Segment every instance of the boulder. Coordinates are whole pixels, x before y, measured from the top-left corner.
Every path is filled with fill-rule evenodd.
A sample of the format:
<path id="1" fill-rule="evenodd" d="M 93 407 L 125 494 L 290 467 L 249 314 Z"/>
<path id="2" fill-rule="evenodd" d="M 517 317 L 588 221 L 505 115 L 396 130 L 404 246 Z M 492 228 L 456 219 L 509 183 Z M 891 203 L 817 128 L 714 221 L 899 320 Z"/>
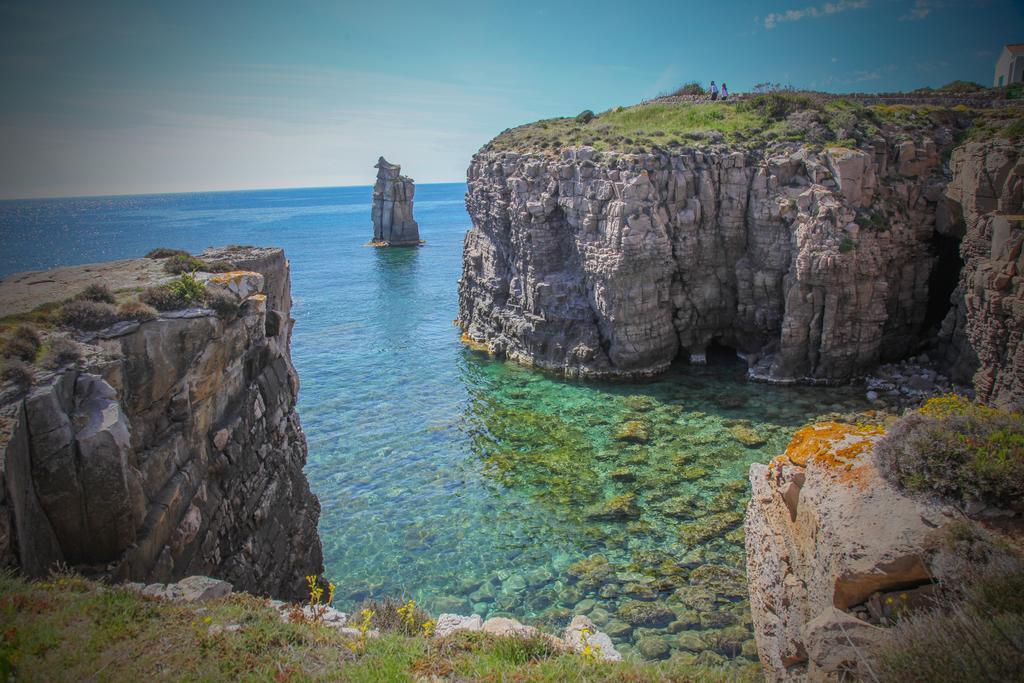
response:
<path id="1" fill-rule="evenodd" d="M 837 643 L 834 634 L 851 623 L 835 612 L 862 605 L 874 592 L 897 588 L 906 589 L 931 582 L 935 571 L 924 562 L 934 534 L 959 517 L 957 512 L 938 503 L 909 497 L 884 479 L 873 462 L 872 451 L 882 431 L 874 426 L 821 423 L 797 431 L 785 453 L 767 465 L 753 464 L 750 470 L 752 492 L 745 523 L 749 596 L 759 655 L 769 681 L 782 681 L 805 675 L 812 665 L 821 672 L 847 657 L 841 653 L 834 659 L 825 652 Z M 809 654 L 817 646 L 818 659 L 814 663 Z"/>
<path id="2" fill-rule="evenodd" d="M 462 616 L 455 614 L 446 613 L 441 615 L 437 618 L 434 633 L 438 637 L 444 637 L 459 631 L 478 631 L 482 630 L 483 624 L 482 618 L 476 614 L 469 616 Z"/>

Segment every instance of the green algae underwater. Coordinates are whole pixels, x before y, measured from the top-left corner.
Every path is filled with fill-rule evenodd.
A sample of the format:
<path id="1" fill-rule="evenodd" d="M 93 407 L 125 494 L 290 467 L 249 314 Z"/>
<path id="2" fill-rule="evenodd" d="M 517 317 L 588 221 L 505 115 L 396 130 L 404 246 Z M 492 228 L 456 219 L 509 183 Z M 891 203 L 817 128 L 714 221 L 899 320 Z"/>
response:
<path id="1" fill-rule="evenodd" d="M 376 482 L 381 468 L 367 461 L 363 479 L 350 489 L 367 514 L 345 528 L 345 546 L 334 545 L 335 533 L 323 533 L 330 574 L 345 587 L 338 607 L 352 607 L 364 597 L 403 594 L 417 599 L 430 611 L 511 617 L 556 629 L 563 627 L 574 614 L 587 613 L 625 654 L 654 660 L 675 655 L 714 665 L 733 658 L 757 658 L 746 597 L 742 520 L 749 493 L 747 474 L 751 462 L 765 462 L 784 451 L 794 431 L 809 421 L 865 408 L 857 390 L 766 386 L 746 382 L 744 366 L 678 367 L 654 383 L 628 384 L 565 381 L 466 349 L 462 366 L 469 392 L 464 412 L 450 423 L 430 426 L 427 431 L 464 445 L 469 455 L 460 462 L 431 461 L 426 469 L 381 491 Z"/>

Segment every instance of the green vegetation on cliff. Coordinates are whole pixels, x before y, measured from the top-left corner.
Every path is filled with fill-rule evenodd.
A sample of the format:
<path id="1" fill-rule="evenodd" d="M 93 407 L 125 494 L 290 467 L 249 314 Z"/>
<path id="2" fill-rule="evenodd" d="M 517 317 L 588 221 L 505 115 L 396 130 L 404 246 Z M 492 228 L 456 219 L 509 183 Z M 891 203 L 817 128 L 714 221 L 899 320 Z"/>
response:
<path id="1" fill-rule="evenodd" d="M 1020 508 L 1024 499 L 1024 418 L 1021 414 L 974 403 L 957 395 L 930 399 L 920 410 L 909 413 L 892 425 L 874 450 L 881 469 L 896 483 L 913 492 L 940 495 L 962 504 L 979 502 L 1010 508 Z"/>
<path id="2" fill-rule="evenodd" d="M 575 117 L 547 119 L 503 131 L 484 147 L 490 151 L 540 152 L 554 153 L 565 147 L 591 146 L 599 150 L 632 153 L 707 143 L 721 143 L 747 148 L 762 147 L 777 141 L 799 142 L 813 146 L 835 145 L 855 147 L 877 135 L 888 126 L 910 132 L 948 125 L 963 131 L 962 137 L 979 138 L 999 136 L 1017 140 L 1024 131 L 1024 116 L 1019 108 L 973 110 L 963 106 L 940 106 L 929 104 L 862 104 L 851 99 L 828 97 L 818 93 L 771 92 L 727 102 L 688 102 L 654 101 L 629 107 L 617 107 L 596 115 L 587 111 Z"/>
<path id="3" fill-rule="evenodd" d="M 464 680 L 569 681 L 755 681 L 760 676 L 756 665 L 722 671 L 681 664 L 605 663 L 584 656 L 556 652 L 545 639 L 500 637 L 479 633 L 460 633 L 444 638 L 407 635 L 400 627 L 388 632 L 385 624 L 373 623 L 384 632 L 361 642 L 326 625 L 303 620 L 285 622 L 266 600 L 246 594 L 235 594 L 199 605 L 158 601 L 120 587 L 110 587 L 65 573 L 37 583 L 0 573 L 0 680 L 38 681 L 121 680 L 411 681 L 436 676 Z"/>

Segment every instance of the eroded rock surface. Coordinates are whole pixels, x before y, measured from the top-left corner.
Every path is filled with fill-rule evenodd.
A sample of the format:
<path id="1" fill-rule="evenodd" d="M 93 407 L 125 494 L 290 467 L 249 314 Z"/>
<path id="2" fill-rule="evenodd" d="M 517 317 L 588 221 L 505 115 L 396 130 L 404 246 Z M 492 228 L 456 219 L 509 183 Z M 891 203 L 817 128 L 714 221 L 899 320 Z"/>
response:
<path id="1" fill-rule="evenodd" d="M 972 380 L 979 400 L 1018 407 L 1024 406 L 1024 276 L 1024 154 L 1021 146 L 999 141 L 969 143 L 955 150 L 950 161 L 954 176 L 945 193 L 950 217 L 948 230 L 963 234 L 960 250 L 964 263 L 954 300 L 955 306 L 944 322 L 943 333 L 950 343 L 949 360 L 961 380 Z"/>
<path id="2" fill-rule="evenodd" d="M 785 453 L 769 465 L 753 464 L 750 471 L 752 496 L 748 506 L 745 525 L 749 593 L 759 656 L 770 681 L 822 680 L 844 668 L 855 669 L 864 658 L 855 651 L 884 640 L 886 631 L 856 616 L 872 595 L 928 585 L 935 574 L 927 565 L 927 548 L 943 527 L 959 518 L 953 509 L 906 496 L 883 478 L 873 463 L 872 450 L 881 433 L 880 429 L 825 422 L 798 431 Z"/>
<path id="3" fill-rule="evenodd" d="M 88 338 L 94 352 L 81 367 L 68 366 L 39 376 L 33 390 L 2 407 L 4 431 L 0 440 L 0 516 L 8 530 L 0 536 L 0 561 L 37 576 L 59 563 L 120 580 L 166 583 L 194 574 L 213 575 L 249 592 L 296 599 L 305 596 L 305 576 L 322 572 L 321 545 L 316 531 L 320 508 L 305 479 L 306 442 L 295 409 L 298 380 L 287 351 L 291 328 L 288 263 L 280 249 L 233 248 L 230 258 L 241 271 L 214 276 L 209 285 L 238 298 L 239 314 L 223 317 L 206 308 L 164 313 L 153 321 L 121 323 Z M 218 259 L 217 250 L 202 255 Z"/>
<path id="4" fill-rule="evenodd" d="M 735 349 L 749 361 L 752 377 L 769 381 L 841 382 L 866 374 L 878 363 L 908 357 L 934 338 L 948 308 L 957 267 L 956 242 L 966 233 L 962 251 L 967 264 L 943 330 L 950 360 L 968 380 L 982 362 L 975 380 L 980 396 L 1020 397 L 1022 372 L 1014 360 L 1021 326 L 1018 267 L 1022 230 L 1015 219 L 1006 227 L 990 213 L 1020 211 L 1021 182 L 1017 148 L 1007 143 L 972 143 L 958 148 L 947 168 L 938 149 L 952 142 L 953 128 L 937 127 L 928 134 L 888 131 L 863 149 L 828 148 L 820 153 L 797 145 L 772 147 L 769 151 L 731 151 L 720 146 L 644 154 L 618 154 L 579 147 L 552 154 L 481 151 L 472 160 L 466 204 L 474 225 L 465 237 L 459 319 L 465 343 L 570 376 L 635 377 L 658 374 L 678 357 L 704 363 L 708 350 L 719 345 Z"/>
<path id="5" fill-rule="evenodd" d="M 402 176 L 400 165 L 392 164 L 380 157 L 375 167 L 379 170 L 373 192 L 372 216 L 374 228 L 373 243 L 388 246 L 418 245 L 420 240 L 417 223 L 413 216 L 414 181 L 406 176 Z"/>
<path id="6" fill-rule="evenodd" d="M 913 348 L 925 317 L 933 258 L 928 245 L 944 180 L 935 141 L 899 142 L 879 139 L 871 152 L 836 148 L 819 154 L 796 146 L 765 155 L 715 148 L 633 155 L 596 152 L 588 148 L 565 150 L 559 158 L 481 151 L 470 166 L 467 206 L 474 225 L 466 236 L 459 319 L 467 338 L 520 361 L 580 376 L 642 376 L 662 372 L 679 354 L 699 362 L 716 342 L 746 354 L 760 376 L 774 380 L 842 381 Z"/>

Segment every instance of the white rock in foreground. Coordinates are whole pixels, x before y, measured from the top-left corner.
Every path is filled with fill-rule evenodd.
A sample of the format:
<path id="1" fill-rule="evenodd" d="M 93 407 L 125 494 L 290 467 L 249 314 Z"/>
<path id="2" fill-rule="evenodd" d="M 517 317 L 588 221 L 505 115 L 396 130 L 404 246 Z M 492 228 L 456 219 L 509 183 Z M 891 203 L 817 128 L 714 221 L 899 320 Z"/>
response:
<path id="1" fill-rule="evenodd" d="M 758 653 L 769 681 L 824 680 L 842 668 L 856 668 L 862 658 L 857 650 L 885 638 L 886 632 L 848 613 L 876 592 L 903 589 L 931 582 L 932 572 L 925 562 L 925 548 L 931 536 L 955 518 L 949 508 L 909 498 L 886 481 L 873 463 L 873 447 L 880 435 L 878 430 L 834 423 L 824 423 L 799 430 L 784 454 L 767 466 L 755 463 L 750 470 L 752 496 L 747 509 L 745 526 L 748 585 Z"/>

